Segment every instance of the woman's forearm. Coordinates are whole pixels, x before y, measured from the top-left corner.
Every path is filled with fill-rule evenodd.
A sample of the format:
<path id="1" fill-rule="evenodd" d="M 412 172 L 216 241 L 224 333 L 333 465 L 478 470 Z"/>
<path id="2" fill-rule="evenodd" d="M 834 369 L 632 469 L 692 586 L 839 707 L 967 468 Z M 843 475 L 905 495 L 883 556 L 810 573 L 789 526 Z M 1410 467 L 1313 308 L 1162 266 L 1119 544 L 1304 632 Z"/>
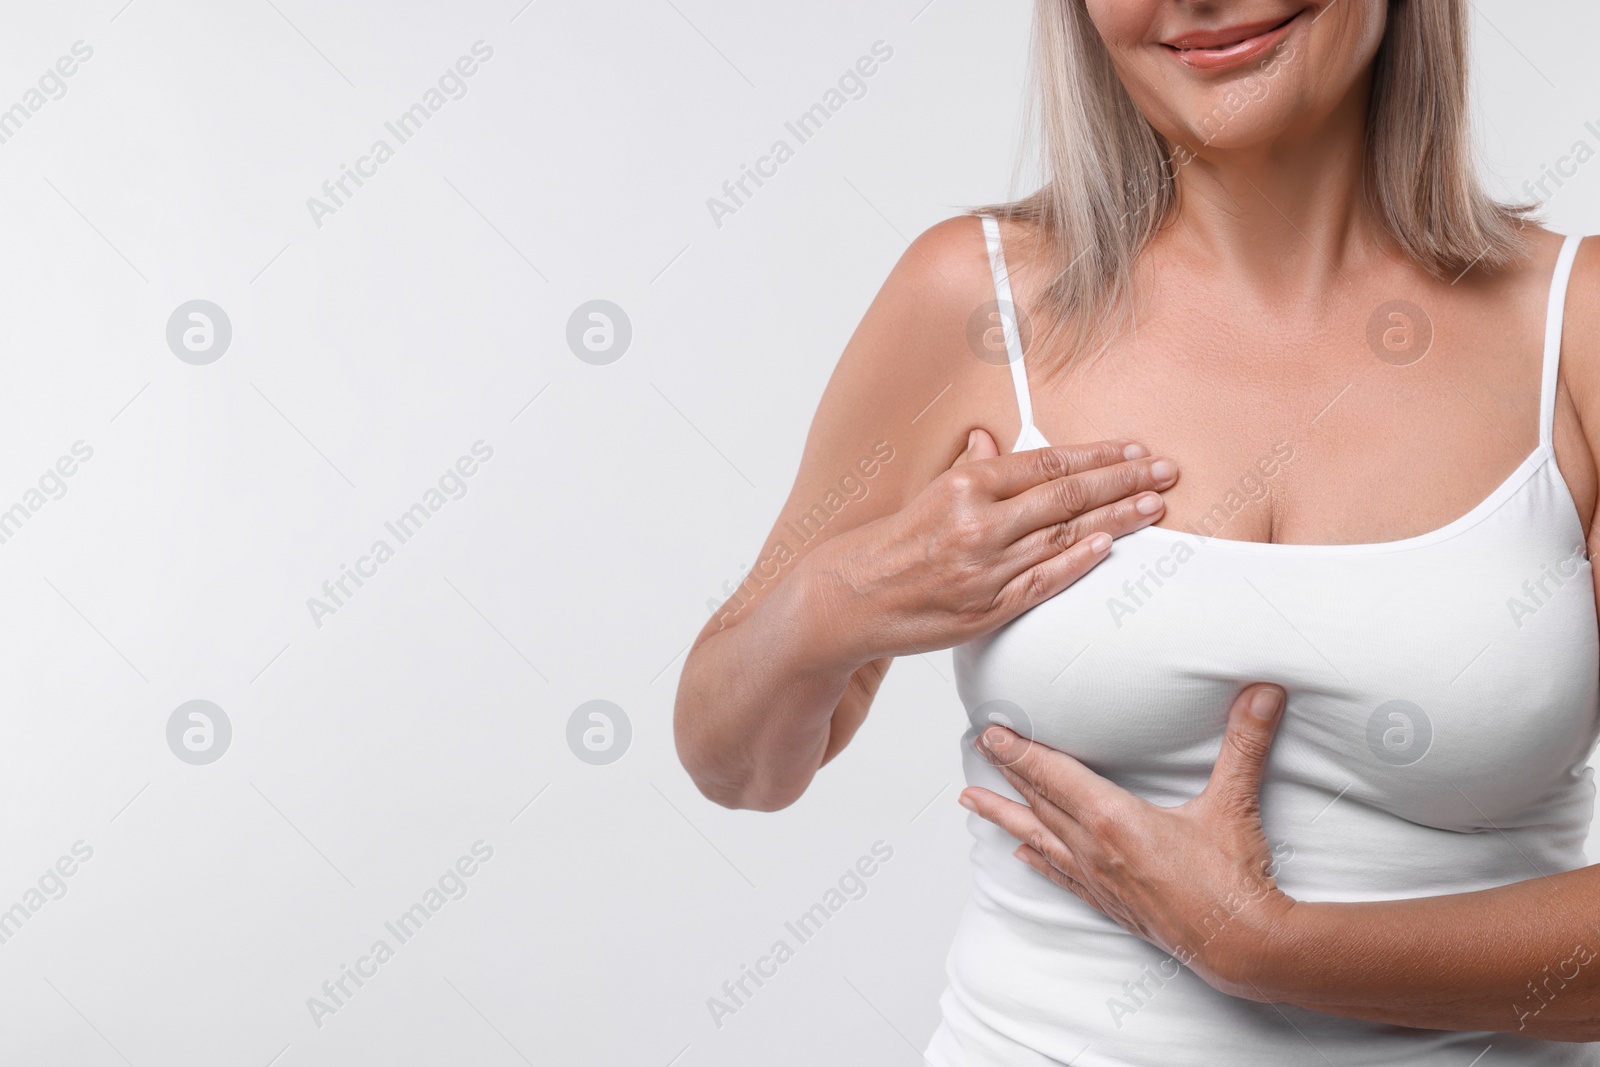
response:
<path id="1" fill-rule="evenodd" d="M 1253 999 L 1290 1003 L 1335 1014 L 1417 1028 L 1505 1031 L 1533 1038 L 1569 1041 L 1600 1041 L 1600 867 L 1590 867 L 1477 892 L 1375 903 L 1295 903 L 1277 925 L 1265 949 L 1240 977 L 1241 993 Z"/>
<path id="2" fill-rule="evenodd" d="M 723 806 L 771 811 L 786 807 L 799 797 L 823 763 L 832 757 L 859 725 L 890 661 L 850 653 L 826 570 L 808 555 L 736 624 L 708 630 L 693 647 L 684 668 L 675 705 L 675 732 L 680 759 L 704 795 Z"/>

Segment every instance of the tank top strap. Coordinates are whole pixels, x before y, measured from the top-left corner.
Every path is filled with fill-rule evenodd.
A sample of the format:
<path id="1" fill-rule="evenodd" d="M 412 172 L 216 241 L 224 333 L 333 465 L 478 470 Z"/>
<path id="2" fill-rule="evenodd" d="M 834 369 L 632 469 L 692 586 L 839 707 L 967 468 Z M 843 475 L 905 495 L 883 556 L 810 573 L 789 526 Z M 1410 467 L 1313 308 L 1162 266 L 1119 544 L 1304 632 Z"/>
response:
<path id="1" fill-rule="evenodd" d="M 1033 413 L 1020 336 L 1018 313 L 1013 301 L 1008 272 L 1003 253 L 999 223 L 993 215 L 981 215 L 993 280 L 997 307 L 990 320 L 998 317 L 1003 334 L 1021 421 L 1020 435 L 1025 435 L 1033 425 Z"/>
<path id="2" fill-rule="evenodd" d="M 1540 443 L 1547 448 L 1553 446 L 1553 430 L 1564 313 L 1565 297 L 1574 261 L 1582 236 L 1574 234 L 1565 238 L 1555 265 L 1548 299 L 1543 360 L 1540 414 Z"/>

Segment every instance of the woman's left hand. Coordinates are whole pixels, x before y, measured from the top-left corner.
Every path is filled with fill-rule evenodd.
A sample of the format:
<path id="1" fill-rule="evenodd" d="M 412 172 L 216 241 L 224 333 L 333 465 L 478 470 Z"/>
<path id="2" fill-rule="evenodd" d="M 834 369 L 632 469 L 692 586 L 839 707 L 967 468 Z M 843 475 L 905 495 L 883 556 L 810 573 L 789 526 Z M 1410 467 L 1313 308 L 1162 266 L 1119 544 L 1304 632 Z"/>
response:
<path id="1" fill-rule="evenodd" d="M 1277 888 L 1272 872 L 1286 856 L 1275 856 L 1261 824 L 1259 795 L 1263 771 L 1286 695 L 1276 684 L 1247 686 L 1231 707 L 1220 754 L 1205 789 L 1193 799 L 1172 809 L 1153 805 L 1094 773 L 1074 758 L 998 726 L 987 727 L 976 743 L 977 750 L 996 766 L 1028 804 L 1018 804 L 980 786 L 963 790 L 960 803 L 1024 843 L 1015 851 L 1018 858 L 1132 932 L 1164 950 L 1220 991 L 1253 1000 L 1267 999 L 1251 980 L 1274 935 L 1296 903 Z"/>

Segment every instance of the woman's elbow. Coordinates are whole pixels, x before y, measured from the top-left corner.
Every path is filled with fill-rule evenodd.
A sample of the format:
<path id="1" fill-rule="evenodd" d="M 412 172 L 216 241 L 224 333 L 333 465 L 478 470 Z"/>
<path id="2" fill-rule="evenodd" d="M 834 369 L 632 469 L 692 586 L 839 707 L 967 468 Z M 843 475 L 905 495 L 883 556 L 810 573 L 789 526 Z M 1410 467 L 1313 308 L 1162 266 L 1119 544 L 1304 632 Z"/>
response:
<path id="1" fill-rule="evenodd" d="M 675 717 L 674 732 L 676 749 L 680 763 L 702 795 L 712 802 L 729 809 L 771 812 L 787 808 L 799 799 L 808 783 L 780 784 L 760 774 L 747 758 L 732 758 L 725 745 L 715 745 L 690 723 L 681 710 Z"/>

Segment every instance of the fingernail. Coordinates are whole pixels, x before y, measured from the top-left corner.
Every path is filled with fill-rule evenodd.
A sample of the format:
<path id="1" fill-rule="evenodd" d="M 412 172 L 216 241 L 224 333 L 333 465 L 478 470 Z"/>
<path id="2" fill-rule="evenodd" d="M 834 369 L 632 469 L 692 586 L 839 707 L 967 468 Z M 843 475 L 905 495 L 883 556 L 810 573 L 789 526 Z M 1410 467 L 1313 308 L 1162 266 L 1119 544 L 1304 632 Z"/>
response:
<path id="1" fill-rule="evenodd" d="M 1138 443 L 1131 443 L 1124 448 L 1123 453 L 1126 460 L 1134 460 L 1149 455 L 1148 448 Z"/>
<path id="2" fill-rule="evenodd" d="M 974 802 L 965 794 L 961 794 L 958 798 L 958 802 L 966 809 L 971 812 L 976 813 L 977 808 Z"/>
<path id="3" fill-rule="evenodd" d="M 1000 751 L 1010 742 L 1005 731 L 998 728 L 990 728 L 984 732 L 983 739 L 986 746 L 992 751 Z"/>
<path id="4" fill-rule="evenodd" d="M 1102 532 L 1094 535 L 1089 539 L 1089 544 L 1090 550 L 1096 554 L 1102 554 L 1110 550 L 1112 540 L 1111 536 Z"/>
<path id="5" fill-rule="evenodd" d="M 1172 461 L 1165 459 L 1157 459 L 1151 466 L 1151 475 L 1157 483 L 1166 483 L 1175 479 L 1178 470 Z"/>
<path id="6" fill-rule="evenodd" d="M 1260 720 L 1269 721 L 1277 715 L 1281 707 L 1281 703 L 1279 691 L 1274 689 L 1262 689 L 1255 692 L 1249 707 L 1249 712 Z"/>
<path id="7" fill-rule="evenodd" d="M 1141 514 L 1153 515 L 1162 509 L 1162 500 L 1158 494 L 1149 493 L 1140 496 L 1135 503 L 1136 510 Z"/>
<path id="8" fill-rule="evenodd" d="M 976 429 L 969 431 L 969 435 L 967 439 L 966 450 L 969 451 L 974 447 L 973 443 L 976 435 Z"/>

